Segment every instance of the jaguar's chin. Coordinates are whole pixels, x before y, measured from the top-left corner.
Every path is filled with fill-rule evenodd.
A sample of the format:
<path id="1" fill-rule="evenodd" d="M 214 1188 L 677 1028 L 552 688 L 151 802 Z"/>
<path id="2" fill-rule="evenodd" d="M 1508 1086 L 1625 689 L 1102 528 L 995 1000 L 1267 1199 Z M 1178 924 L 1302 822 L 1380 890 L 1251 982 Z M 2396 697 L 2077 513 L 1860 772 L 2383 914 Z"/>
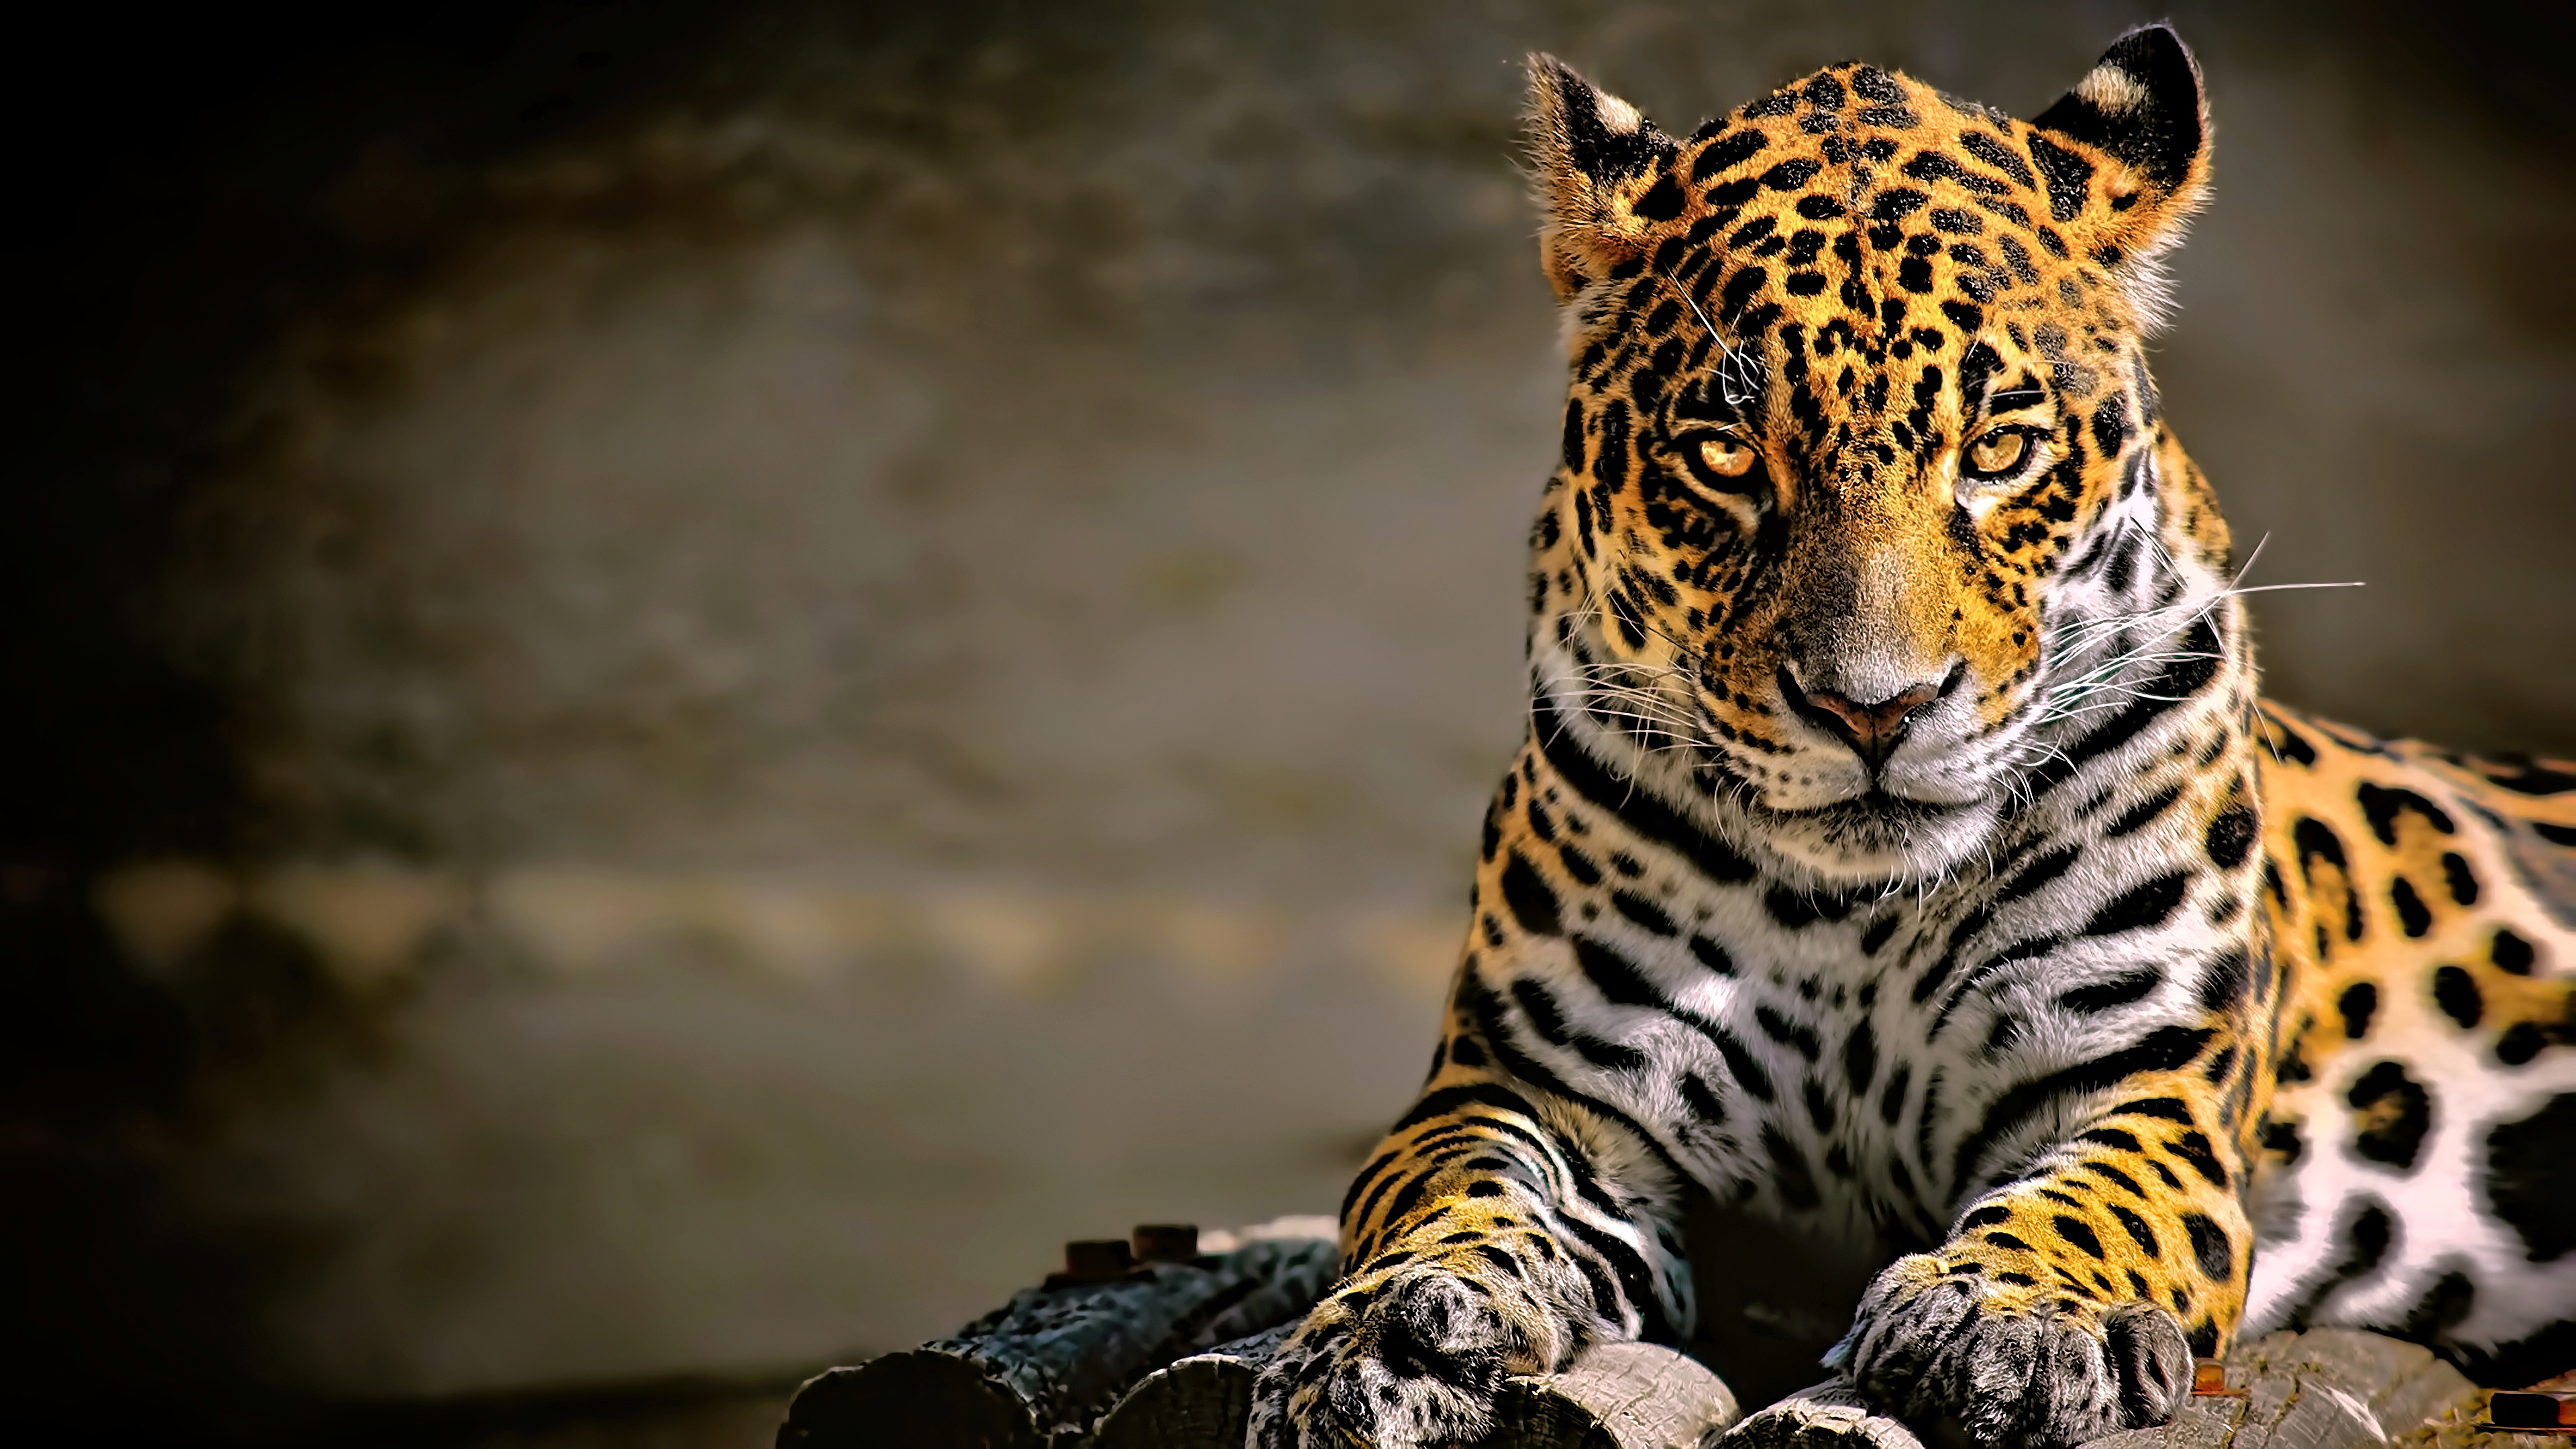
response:
<path id="1" fill-rule="evenodd" d="M 1844 888 L 1881 884 L 1893 889 L 1943 877 L 1984 854 L 2000 813 L 2000 800 L 1991 796 L 1957 803 L 1934 803 L 1873 791 L 1822 807 L 1785 811 L 1754 804 L 1748 807 L 1754 837 L 1788 873 L 1809 876 L 1816 884 Z"/>

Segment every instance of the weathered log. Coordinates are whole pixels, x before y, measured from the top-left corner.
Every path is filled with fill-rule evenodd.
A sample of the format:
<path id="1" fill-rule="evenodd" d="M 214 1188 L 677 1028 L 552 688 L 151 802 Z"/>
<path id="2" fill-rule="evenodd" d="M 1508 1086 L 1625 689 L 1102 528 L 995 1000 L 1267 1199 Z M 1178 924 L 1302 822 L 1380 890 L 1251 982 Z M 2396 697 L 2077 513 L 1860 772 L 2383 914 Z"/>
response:
<path id="1" fill-rule="evenodd" d="M 1717 1442 L 1721 1449 L 1923 1449 L 1922 1441 L 1904 1423 L 1872 1411 L 1848 1385 L 1829 1380 L 1787 1396 L 1746 1417 Z"/>
<path id="2" fill-rule="evenodd" d="M 2228 1359 L 2229 1381 L 2243 1391 L 2222 1396 L 2196 1395 L 2168 1425 L 2098 1439 L 2089 1449 L 2376 1449 L 2383 1445 L 2466 1444 L 2485 1397 L 2465 1376 L 2421 1346 L 2356 1330 L 2320 1329 L 2302 1333 L 2277 1333 L 2239 1344 Z"/>
<path id="3" fill-rule="evenodd" d="M 1496 1408 L 1497 1428 L 1487 1443 L 1494 1449 L 1693 1449 L 1733 1423 L 1740 1413 L 1734 1394 L 1716 1374 L 1687 1355 L 1652 1344 L 1602 1344 L 1584 1352 L 1564 1374 L 1510 1378 Z"/>
<path id="4" fill-rule="evenodd" d="M 1478 1449 L 1693 1449 L 1735 1419 L 1735 1397 L 1717 1376 L 1686 1355 L 1651 1344 L 1603 1344 L 1587 1351 L 1563 1374 L 1511 1377 L 1495 1406 L 1495 1428 Z M 1177 1363 L 1141 1382 L 1100 1425 L 1095 1449 L 1240 1449 L 1245 1439 L 1252 1382 L 1291 1324 Z"/>
<path id="5" fill-rule="evenodd" d="M 2413 1449 L 2564 1449 L 2566 1438 L 2482 1428 L 2486 1395 L 2453 1367 L 2418 1345 L 2354 1330 L 2322 1329 L 2301 1333 L 2278 1333 L 2241 1344 L 2226 1362 L 2223 1383 L 2199 1377 L 2195 1394 L 2169 1423 L 2092 1440 L 2082 1449 L 2376 1449 L 2392 1445 Z M 1924 1441 L 1905 1425 L 1869 1412 L 1847 1388 L 1828 1383 L 1793 1395 L 1748 1417 L 1720 1442 L 1728 1449 L 1918 1449 Z"/>
<path id="6" fill-rule="evenodd" d="M 1096 1449 L 1240 1449 L 1246 1440 L 1252 1384 L 1261 1367 L 1295 1325 L 1291 1321 L 1244 1340 L 1226 1344 L 1180 1360 L 1152 1374 L 1131 1390 L 1099 1425 Z"/>
<path id="7" fill-rule="evenodd" d="M 947 1339 L 822 1374 L 801 1387 L 777 1436 L 778 1449 L 840 1449 L 844 1446 L 899 1444 L 927 1449 L 1057 1449 L 1086 1441 L 1096 1421 L 1138 1380 L 1182 1357 L 1297 1318 L 1316 1302 L 1336 1272 L 1337 1246 L 1321 1238 L 1255 1241 L 1231 1252 L 1154 1262 L 1117 1272 L 1125 1257 L 1090 1243 L 1068 1252 L 1068 1265 L 1085 1271 L 1057 1275 Z M 1171 1251 L 1167 1230 L 1145 1246 Z"/>

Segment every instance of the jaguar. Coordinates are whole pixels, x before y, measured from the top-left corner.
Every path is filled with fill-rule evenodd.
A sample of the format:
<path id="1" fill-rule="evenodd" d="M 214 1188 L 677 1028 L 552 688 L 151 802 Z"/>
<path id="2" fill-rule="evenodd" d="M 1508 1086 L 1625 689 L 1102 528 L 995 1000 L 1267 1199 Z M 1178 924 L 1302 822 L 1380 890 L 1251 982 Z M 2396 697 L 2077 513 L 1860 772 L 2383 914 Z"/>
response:
<path id="1" fill-rule="evenodd" d="M 2054 1446 L 2167 1420 L 2190 1389 L 2192 1357 L 2280 1327 L 2352 1325 L 2422 1341 L 2488 1382 L 2532 1382 L 2576 1357 L 2576 764 L 2464 755 L 2334 724 L 2260 697 L 2235 549 L 2214 493 L 2162 410 L 2146 347 L 2172 308 L 2160 266 L 2209 192 L 2211 130 L 2199 64 L 2170 28 L 2127 33 L 2060 99 L 2026 122 L 1867 63 L 1825 67 L 1677 140 L 1552 57 L 1532 56 L 1531 170 L 1570 379 L 1559 451 L 1530 540 L 1527 732 L 1485 813 L 1468 926 L 1425 1086 L 1353 1182 L 1341 1212 L 1342 1276 L 1258 1377 L 1249 1436 L 1255 1446 L 1434 1445 L 1479 1437 L 1506 1375 L 1553 1371 L 1595 1342 L 1684 1340 L 1696 1313 L 1690 1257 L 1749 1251 L 1682 1231 L 1691 1193 L 1858 1256 L 1871 1271 L 1823 1368 L 1875 1410 L 1989 1444 Z"/>

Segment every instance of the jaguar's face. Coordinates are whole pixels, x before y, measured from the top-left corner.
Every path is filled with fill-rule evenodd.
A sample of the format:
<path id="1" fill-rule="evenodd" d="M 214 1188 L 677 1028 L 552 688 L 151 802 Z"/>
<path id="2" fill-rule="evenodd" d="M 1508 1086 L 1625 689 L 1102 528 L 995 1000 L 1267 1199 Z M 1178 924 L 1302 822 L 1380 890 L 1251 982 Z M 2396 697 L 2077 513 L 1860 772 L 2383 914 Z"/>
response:
<path id="1" fill-rule="evenodd" d="M 2144 80 L 2098 72 L 2050 114 L 2055 132 L 1957 105 L 1916 83 L 1860 66 L 1826 70 L 1678 143 L 1550 61 L 1539 70 L 1541 168 L 1551 190 L 1545 257 L 1566 305 L 1572 377 L 1561 470 L 1538 529 L 1539 666 L 1565 705 L 1584 704 L 1747 813 L 1756 840 L 1826 880 L 1851 881 L 1937 873 L 1975 850 L 2066 699 L 2092 620 L 2158 605 L 2180 454 L 2161 466 L 2140 337 L 2152 299 L 2138 254 L 2172 238 L 2204 167 L 2195 112 L 2185 159 L 2122 156 L 2084 138 L 2120 100 L 2171 149 L 2173 118 L 2152 116 Z"/>

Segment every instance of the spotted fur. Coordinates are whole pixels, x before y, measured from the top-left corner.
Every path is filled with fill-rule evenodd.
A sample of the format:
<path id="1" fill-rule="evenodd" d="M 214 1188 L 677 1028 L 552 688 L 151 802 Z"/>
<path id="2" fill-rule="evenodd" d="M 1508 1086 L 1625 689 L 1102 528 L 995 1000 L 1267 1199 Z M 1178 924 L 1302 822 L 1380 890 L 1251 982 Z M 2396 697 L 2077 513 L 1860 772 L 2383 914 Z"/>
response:
<path id="1" fill-rule="evenodd" d="M 2260 702 L 2217 502 L 2162 414 L 2142 345 L 2166 305 L 2156 263 L 2205 194 L 2209 135 L 2196 64 L 2169 29 L 2133 31 L 2036 122 L 2018 121 L 1864 64 L 1826 68 L 1678 141 L 1548 57 L 1532 62 L 1543 265 L 1562 302 L 1571 379 L 1561 450 L 1533 535 L 1530 730 L 1485 816 L 1470 926 L 1429 1081 L 1353 1185 L 1342 1212 L 1346 1276 L 1259 1381 L 1255 1445 L 1439 1444 L 1477 1437 L 1503 1375 L 1554 1369 L 1590 1341 L 1678 1338 L 1694 1314 L 1678 1221 L 1687 1184 L 1884 1263 L 1828 1363 L 1881 1407 L 1920 1422 L 1951 1417 L 1981 1443 L 2058 1445 L 2168 1418 L 2202 1354 L 2251 1329 L 2342 1323 L 2414 1335 L 2491 1377 L 2533 1379 L 2576 1358 L 2576 773 L 2385 742 Z"/>

